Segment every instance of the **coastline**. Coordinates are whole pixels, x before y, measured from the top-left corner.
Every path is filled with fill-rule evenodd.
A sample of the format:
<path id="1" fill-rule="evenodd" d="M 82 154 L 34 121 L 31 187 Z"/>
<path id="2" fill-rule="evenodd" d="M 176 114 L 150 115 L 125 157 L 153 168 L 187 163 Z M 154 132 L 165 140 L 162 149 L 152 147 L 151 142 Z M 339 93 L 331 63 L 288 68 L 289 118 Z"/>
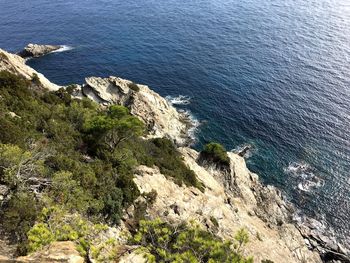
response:
<path id="1" fill-rule="evenodd" d="M 92 77 L 86 79 L 86 83 L 82 85 L 76 85 L 76 97 L 86 97 L 104 105 L 109 103 L 124 105 L 130 108 L 132 114 L 139 117 L 145 123 L 153 137 L 167 137 L 171 139 L 179 146 L 188 146 L 191 141 L 190 131 L 195 127 L 189 116 L 177 110 L 158 94 L 154 92 L 144 85 L 136 84 L 139 89 L 137 92 L 129 88 L 132 82 L 117 77 L 101 78 Z M 216 188 L 220 195 L 224 205 L 229 204 L 230 197 L 238 203 L 242 202 L 241 210 L 249 209 L 245 216 L 260 218 L 256 221 L 251 221 L 270 227 L 273 231 L 286 230 L 278 224 L 286 225 L 295 224 L 291 219 L 293 215 L 293 209 L 284 199 L 279 191 L 270 186 L 263 186 L 259 181 L 258 176 L 253 174 L 246 168 L 244 159 L 235 154 L 229 154 L 235 165 L 231 169 L 231 173 L 223 174 L 210 167 L 199 167 L 196 163 L 196 152 L 188 148 L 178 148 L 183 154 L 188 166 L 198 171 L 197 174 L 205 174 L 201 181 L 208 181 L 208 187 Z M 342 248 L 336 247 L 331 237 L 315 232 L 316 227 L 312 225 L 298 225 L 300 235 L 311 240 L 305 244 L 322 255 L 342 256 Z M 31 78 L 33 74 L 37 74 L 44 87 L 50 90 L 56 90 L 60 87 L 52 83 L 39 73 L 29 67 L 11 54 L 0 51 L 9 58 L 5 66 L 0 64 L 0 70 L 8 69 L 27 78 Z M 227 212 L 233 219 L 235 214 L 231 211 L 236 206 L 232 206 Z M 268 202 L 268 207 L 258 208 L 264 202 Z M 119 92 L 108 93 L 111 87 Z M 220 182 L 221 186 L 211 180 L 213 178 Z M 233 189 L 237 190 L 238 186 L 240 193 L 235 194 Z M 288 228 L 295 236 L 297 232 Z M 138 178 L 142 183 L 140 187 L 146 182 Z M 326 242 L 325 236 L 332 244 Z M 195 197 L 189 194 L 190 200 Z M 160 210 L 154 212 L 157 216 Z M 196 213 L 190 209 L 192 215 Z M 228 222 L 228 229 L 232 227 Z M 277 202 L 277 207 L 272 203 Z M 240 170 L 236 171 L 238 165 Z M 303 249 L 303 253 L 308 253 Z"/>

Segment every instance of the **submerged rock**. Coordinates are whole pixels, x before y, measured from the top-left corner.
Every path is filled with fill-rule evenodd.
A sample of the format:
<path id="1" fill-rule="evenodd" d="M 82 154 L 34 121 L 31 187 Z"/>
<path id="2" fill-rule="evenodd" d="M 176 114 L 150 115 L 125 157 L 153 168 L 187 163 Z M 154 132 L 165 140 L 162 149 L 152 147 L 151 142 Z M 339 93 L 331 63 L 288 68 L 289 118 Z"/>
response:
<path id="1" fill-rule="evenodd" d="M 43 45 L 33 44 L 29 44 L 21 51 L 17 54 L 23 58 L 34 57 L 40 57 L 50 53 L 57 50 L 61 48 L 61 46 L 57 45 Z"/>

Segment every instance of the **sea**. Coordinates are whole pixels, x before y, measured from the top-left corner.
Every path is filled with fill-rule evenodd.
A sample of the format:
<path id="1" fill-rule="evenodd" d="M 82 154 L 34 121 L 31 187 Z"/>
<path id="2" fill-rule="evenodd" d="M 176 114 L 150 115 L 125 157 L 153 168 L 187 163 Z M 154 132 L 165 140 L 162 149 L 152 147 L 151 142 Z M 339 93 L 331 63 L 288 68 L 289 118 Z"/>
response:
<path id="1" fill-rule="evenodd" d="M 131 1 L 109 0 L 38 0 L 34 1 L 16 0 L 0 0 L 0 48 L 16 53 L 29 43 L 64 45 L 61 50 L 41 58 L 28 60 L 28 64 L 45 75 L 53 82 L 63 85 L 84 82 L 84 78 L 90 76 L 117 76 L 148 85 L 180 109 L 188 111 L 199 126 L 193 133 L 196 143 L 192 146 L 200 150 L 204 144 L 213 141 L 221 143 L 229 150 L 237 151 L 247 145 L 251 147 L 246 159 L 249 169 L 258 174 L 263 182 L 278 187 L 302 214 L 315 218 L 333 231 L 341 242 L 350 244 L 350 14 L 350 0 L 344 0 L 171 0 L 137 0 Z"/>

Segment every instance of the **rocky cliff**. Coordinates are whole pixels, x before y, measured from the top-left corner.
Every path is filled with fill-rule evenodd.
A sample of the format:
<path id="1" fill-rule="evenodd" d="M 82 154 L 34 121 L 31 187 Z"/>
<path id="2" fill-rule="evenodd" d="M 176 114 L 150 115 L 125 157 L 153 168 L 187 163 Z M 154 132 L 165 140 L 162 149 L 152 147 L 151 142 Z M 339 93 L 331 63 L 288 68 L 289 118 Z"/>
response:
<path id="1" fill-rule="evenodd" d="M 198 160 L 198 152 L 185 146 L 179 149 L 187 166 L 194 171 L 198 179 L 204 184 L 204 192 L 194 187 L 179 186 L 162 174 L 157 167 L 140 166 L 136 172 L 134 181 L 142 193 L 148 193 L 153 190 L 157 192 L 157 196 L 153 205 L 147 208 L 146 215 L 150 218 L 161 218 L 168 222 L 173 223 L 194 220 L 208 230 L 225 239 L 232 239 L 235 232 L 243 227 L 249 231 L 251 242 L 246 246 L 245 254 L 254 256 L 255 262 L 267 259 L 277 262 L 322 262 L 319 254 L 310 250 L 307 242 L 291 220 L 293 209 L 284 201 L 280 192 L 272 186 L 265 186 L 260 183 L 258 176 L 247 169 L 244 159 L 233 153 L 228 153 L 230 158 L 230 168 L 225 171 L 220 171 L 209 165 L 199 165 Z M 86 83 L 82 85 L 76 85 L 74 95 L 79 98 L 87 97 L 103 105 L 114 104 L 124 105 L 130 109 L 131 113 L 140 118 L 146 125 L 152 137 L 169 137 L 178 145 L 185 145 L 189 142 L 188 137 L 188 131 L 191 125 L 186 115 L 180 113 L 158 94 L 151 90 L 147 86 L 138 84 L 116 77 L 103 78 L 91 77 L 86 79 Z M 27 257 L 19 258 L 14 262 L 56 262 L 56 255 L 60 255 L 59 262 L 82 262 L 73 244 L 60 242 Z M 36 73 L 44 89 L 57 90 L 60 86 L 53 84 L 42 75 L 26 65 L 24 60 L 18 56 L 0 50 L 0 70 L 7 70 L 31 80 Z M 120 256 L 120 262 L 144 262 L 143 258 L 135 254 L 131 248 Z M 133 218 L 134 205 L 125 211 L 121 231 L 111 231 L 117 236 L 122 232 L 127 230 L 128 220 Z M 124 239 L 116 237 L 122 245 Z"/>
<path id="2" fill-rule="evenodd" d="M 245 252 L 249 255 L 254 255 L 255 262 L 259 262 L 264 259 L 269 259 L 275 262 L 321 262 L 319 255 L 310 251 L 306 246 L 303 238 L 298 230 L 289 220 L 290 214 L 289 209 L 282 199 L 278 190 L 271 186 L 265 187 L 260 183 L 257 175 L 252 173 L 247 169 L 244 159 L 233 153 L 229 153 L 231 164 L 231 170 L 228 175 L 213 168 L 200 166 L 197 162 L 198 153 L 190 148 L 180 148 L 186 164 L 194 171 L 205 187 L 206 191 L 202 192 L 196 188 L 179 186 L 174 183 L 161 174 L 157 168 L 139 167 L 135 180 L 141 191 L 145 193 L 155 190 L 158 195 L 155 203 L 148 211 L 149 217 L 154 218 L 158 217 L 173 223 L 194 220 L 210 231 L 215 233 L 225 239 L 232 239 L 237 230 L 243 227 L 248 229 L 251 238 Z M 238 194 L 233 194 L 230 188 L 234 188 Z"/>
<path id="3" fill-rule="evenodd" d="M 132 81 L 112 76 L 108 78 L 89 77 L 85 80 L 86 84 L 77 87 L 77 97 L 88 97 L 96 102 L 104 105 L 113 104 L 123 105 L 129 108 L 131 113 L 139 118 L 145 123 L 151 137 L 167 137 L 173 140 L 178 145 L 185 145 L 189 143 L 191 139 L 188 134 L 189 129 L 193 126 L 186 114 L 179 112 L 173 107 L 161 96 L 144 85 L 133 83 Z"/>
<path id="4" fill-rule="evenodd" d="M 43 87 L 49 90 L 57 90 L 62 87 L 51 82 L 42 74 L 30 67 L 25 64 L 25 60 L 21 57 L 17 55 L 9 53 L 1 49 L 0 50 L 0 71 L 1 71 L 5 70 L 23 77 L 28 80 L 31 80 L 37 76 L 38 79 Z"/>

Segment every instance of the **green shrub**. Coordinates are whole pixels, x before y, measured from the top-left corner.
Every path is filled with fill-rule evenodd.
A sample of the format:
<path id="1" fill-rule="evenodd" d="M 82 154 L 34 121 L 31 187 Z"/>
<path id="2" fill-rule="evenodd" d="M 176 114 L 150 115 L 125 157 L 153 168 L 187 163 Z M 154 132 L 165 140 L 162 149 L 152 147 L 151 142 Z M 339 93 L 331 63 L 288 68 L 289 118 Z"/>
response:
<path id="1" fill-rule="evenodd" d="M 131 176 L 125 175 L 120 175 L 117 179 L 116 183 L 117 187 L 121 189 L 123 193 L 123 202 L 124 206 L 128 206 L 132 204 L 135 199 L 140 195 L 140 193 L 138 189 L 136 184 L 133 182 L 133 178 Z"/>
<path id="2" fill-rule="evenodd" d="M 168 177 L 172 178 L 174 182 L 180 185 L 184 184 L 188 186 L 193 186 L 203 190 L 203 186 L 198 180 L 194 172 L 186 166 L 183 160 L 181 155 L 178 151 L 173 143 L 169 139 L 163 138 L 156 138 L 151 140 L 143 142 L 137 145 L 138 149 L 135 153 L 139 163 L 152 167 L 154 165 L 159 167 L 161 173 Z"/>
<path id="3" fill-rule="evenodd" d="M 202 161 L 206 161 L 212 163 L 216 165 L 220 168 L 221 167 L 229 167 L 230 163 L 230 160 L 225 149 L 221 144 L 212 142 L 213 143 L 206 144 L 200 154 L 200 160 Z"/>
<path id="4" fill-rule="evenodd" d="M 133 83 L 129 83 L 128 86 L 129 88 L 136 92 L 138 92 L 140 90 L 139 86 L 135 83 L 131 82 Z"/>
<path id="5" fill-rule="evenodd" d="M 16 125 L 15 121 L 10 119 L 10 117 L 6 116 L 0 116 L 0 131 L 1 129 L 0 138 L 0 142 L 2 142 L 8 144 L 17 144 L 23 146 L 26 140 L 27 134 L 19 125 Z"/>
<path id="6" fill-rule="evenodd" d="M 212 216 L 211 215 L 210 220 L 213 224 L 215 227 L 219 227 L 219 224 L 216 218 Z"/>
<path id="7" fill-rule="evenodd" d="M 34 83 L 39 85 L 41 83 L 39 78 L 37 74 L 35 73 L 34 72 L 31 79 L 33 83 L 34 81 Z"/>
<path id="8" fill-rule="evenodd" d="M 91 193 L 88 189 L 84 189 L 80 186 L 79 182 L 73 179 L 72 173 L 68 172 L 58 172 L 53 175 L 52 184 L 48 193 L 50 198 L 53 199 L 54 203 L 61 205 L 70 211 L 76 211 L 82 213 L 86 213 L 88 210 L 93 211 L 98 211 L 102 210 L 103 206 L 99 200 L 94 199 Z"/>
<path id="9" fill-rule="evenodd" d="M 45 173 L 45 169 L 44 164 L 45 153 L 41 152 L 37 150 L 33 150 L 33 152 L 23 150 L 16 145 L 6 144 L 0 144 L 0 181 L 4 182 L 8 185 L 13 188 L 20 188 L 25 186 L 27 179 L 33 177 L 41 177 Z"/>
<path id="10" fill-rule="evenodd" d="M 8 92 L 13 92 L 12 94 L 18 93 L 22 93 L 29 94 L 30 93 L 28 89 L 27 88 L 30 84 L 28 81 L 9 72 L 5 71 L 0 71 L 0 89 L 4 89 L 10 91 Z M 16 89 L 17 90 L 11 90 L 14 86 Z"/>
<path id="11" fill-rule="evenodd" d="M 99 146 L 105 146 L 110 152 L 114 152 L 118 145 L 124 141 L 134 138 L 143 134 L 144 130 L 144 125 L 139 119 L 135 117 L 130 115 L 126 107 L 113 105 L 109 109 L 106 114 L 99 115 L 94 117 L 86 122 L 85 127 L 86 132 L 89 136 L 90 140 L 92 141 L 92 145 Z"/>
<path id="12" fill-rule="evenodd" d="M 149 205 L 153 205 L 155 202 L 157 198 L 157 194 L 158 195 L 156 190 L 152 189 L 151 191 L 147 193 L 143 193 L 142 195 L 146 200 L 146 201 Z"/>
<path id="13" fill-rule="evenodd" d="M 62 209 L 56 206 L 52 206 L 47 208 L 43 208 L 38 221 L 28 232 L 28 252 L 34 252 L 55 241 L 74 241 L 78 244 L 82 254 L 86 254 L 86 253 L 91 245 L 92 240 L 100 233 L 109 228 L 105 225 L 99 224 L 93 224 L 79 214 L 70 214 L 69 211 Z"/>
<path id="14" fill-rule="evenodd" d="M 54 233 L 50 230 L 46 224 L 42 223 L 36 223 L 28 232 L 28 240 L 29 244 L 28 245 L 28 250 L 29 252 L 33 252 L 38 250 L 47 245 L 55 241 L 55 237 Z"/>
<path id="15" fill-rule="evenodd" d="M 237 250 L 232 249 L 232 243 L 228 241 L 224 241 L 210 233 L 203 230 L 197 226 L 188 226 L 184 224 L 172 226 L 158 219 L 153 221 L 149 221 L 141 220 L 138 230 L 132 237 L 130 240 L 130 244 L 138 245 L 141 246 L 140 250 L 145 256 L 148 262 L 221 262 L 244 263 L 253 262 L 253 258 L 246 258 Z"/>
<path id="16" fill-rule="evenodd" d="M 235 235 L 234 237 L 235 239 L 238 243 L 238 250 L 239 252 L 241 248 L 249 242 L 249 235 L 246 229 L 245 228 L 241 228 Z"/>
<path id="17" fill-rule="evenodd" d="M 0 222 L 4 230 L 12 236 L 15 241 L 19 243 L 18 250 L 19 255 L 23 255 L 27 253 L 26 245 L 27 241 L 27 232 L 34 224 L 37 218 L 40 207 L 39 202 L 35 198 L 33 194 L 28 192 L 16 192 L 11 198 L 4 208 L 3 207 L 0 213 Z"/>
<path id="18" fill-rule="evenodd" d="M 70 104 L 72 100 L 71 93 L 72 93 L 72 89 L 70 88 L 60 88 L 59 90 L 55 91 L 54 90 L 55 95 L 59 98 L 61 102 L 65 103 L 66 105 L 70 105 Z"/>

